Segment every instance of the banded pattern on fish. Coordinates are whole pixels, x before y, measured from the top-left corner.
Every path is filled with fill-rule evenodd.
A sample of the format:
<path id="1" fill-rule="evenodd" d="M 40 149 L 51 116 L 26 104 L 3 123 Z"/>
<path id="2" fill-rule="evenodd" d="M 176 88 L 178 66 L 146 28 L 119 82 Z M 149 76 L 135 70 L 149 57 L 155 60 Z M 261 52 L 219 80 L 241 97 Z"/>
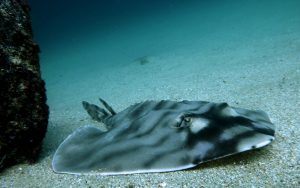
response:
<path id="1" fill-rule="evenodd" d="M 104 123 L 108 127 L 108 132 L 103 132 L 98 128 L 90 125 L 79 128 L 73 133 L 60 145 L 55 154 L 53 160 L 52 165 L 55 172 L 76 174 L 93 173 L 105 175 L 172 171 L 190 168 L 195 166 L 203 162 L 245 151 L 265 146 L 274 140 L 274 126 L 270 121 L 266 113 L 262 111 L 255 111 L 239 108 L 231 107 L 226 103 L 216 103 L 201 101 L 183 101 L 179 102 L 162 100 L 163 101 L 147 101 L 133 105 L 117 114 L 104 100 L 100 99 L 105 108 L 102 108 L 84 101 L 83 106 L 94 120 Z"/>

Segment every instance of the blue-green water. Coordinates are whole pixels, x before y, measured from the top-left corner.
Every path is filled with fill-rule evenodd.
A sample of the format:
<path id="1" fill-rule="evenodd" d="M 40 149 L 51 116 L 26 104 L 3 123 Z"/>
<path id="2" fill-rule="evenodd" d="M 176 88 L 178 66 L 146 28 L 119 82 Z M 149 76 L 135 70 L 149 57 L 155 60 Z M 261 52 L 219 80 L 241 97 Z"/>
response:
<path id="1" fill-rule="evenodd" d="M 47 84 L 48 94 L 48 103 L 54 108 L 60 105 L 65 107 L 72 104 L 76 104 L 83 99 L 91 99 L 100 96 L 115 101 L 114 94 L 123 96 L 117 100 L 130 102 L 130 98 L 144 100 L 151 96 L 155 99 L 165 98 L 182 99 L 187 98 L 212 100 L 208 97 L 197 92 L 190 96 L 181 90 L 188 88 L 198 92 L 204 89 L 212 89 L 217 82 L 216 78 L 205 78 L 205 74 L 213 75 L 222 70 L 230 77 L 245 73 L 233 72 L 229 73 L 226 69 L 232 70 L 231 66 L 240 68 L 254 62 L 256 66 L 262 63 L 274 62 L 286 55 L 297 50 L 300 27 L 300 1 L 294 0 L 285 1 L 279 0 L 272 1 L 264 0 L 241 1 L 237 0 L 190 1 L 170 0 L 163 1 L 137 0 L 90 1 L 87 3 L 79 0 L 71 1 L 62 1 L 54 0 L 43 1 L 31 0 L 32 16 L 35 38 L 41 47 L 41 62 L 42 72 Z M 137 62 L 142 57 L 147 57 L 149 64 L 142 65 Z M 273 67 L 267 67 L 258 66 L 257 71 L 265 72 Z M 224 89 L 218 93 L 230 93 L 229 89 Z M 215 100 L 229 100 L 226 98 L 211 98 Z M 153 93 L 154 88 L 159 88 L 157 93 Z"/>
<path id="2" fill-rule="evenodd" d="M 10 169 L 0 176 L 0 181 L 3 187 L 53 187 L 174 187 L 299 187 L 299 170 L 300 148 L 299 116 L 296 112 L 300 112 L 300 0 L 294 0 L 168 0 L 93 0 L 89 1 L 69 0 L 29 0 L 32 8 L 31 13 L 35 38 L 41 48 L 41 65 L 42 75 L 46 82 L 48 102 L 50 109 L 49 125 L 39 163 L 32 165 L 20 165 Z M 261 109 L 268 113 L 276 127 L 276 139 L 270 146 L 262 150 L 227 160 L 212 162 L 190 171 L 184 171 L 160 174 L 147 174 L 111 177 L 91 176 L 71 176 L 54 173 L 51 168 L 52 157 L 59 144 L 74 130 L 81 126 L 88 124 L 99 125 L 88 117 L 81 105 L 82 99 L 97 104 L 97 97 L 103 97 L 117 112 L 134 103 L 151 99 L 160 100 L 164 99 L 177 100 L 203 100 L 215 102 L 227 102 L 233 106 L 250 109 Z"/>
<path id="3" fill-rule="evenodd" d="M 237 45 L 243 46 L 243 43 L 272 35 L 279 35 L 295 31 L 299 28 L 299 13 L 298 8 L 300 3 L 296 0 L 283 1 L 277 0 L 271 2 L 267 0 L 263 1 L 228 0 L 222 1 L 218 0 L 208 1 L 201 0 L 197 1 L 167 0 L 163 1 L 137 0 L 92 0 L 87 3 L 79 0 L 67 1 L 50 0 L 44 1 L 30 0 L 35 37 L 43 51 L 42 57 L 47 53 L 66 50 L 75 52 L 80 49 L 81 54 L 92 58 L 99 59 L 106 57 L 107 61 L 102 63 L 117 63 L 113 59 L 137 55 L 144 52 L 153 53 L 180 48 L 202 47 L 213 48 L 225 45 L 229 42 L 235 41 Z"/>

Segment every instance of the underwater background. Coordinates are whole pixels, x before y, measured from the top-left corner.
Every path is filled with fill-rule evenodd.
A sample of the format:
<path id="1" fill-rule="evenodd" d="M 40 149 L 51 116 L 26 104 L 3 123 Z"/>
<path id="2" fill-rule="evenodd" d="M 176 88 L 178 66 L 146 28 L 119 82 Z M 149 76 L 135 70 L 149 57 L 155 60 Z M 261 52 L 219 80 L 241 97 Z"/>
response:
<path id="1" fill-rule="evenodd" d="M 42 76 L 45 81 L 50 112 L 49 126 L 40 161 L 32 165 L 24 164 L 15 166 L 5 171 L 0 177 L 1 183 L 0 187 L 121 187 L 210 187 L 233 186 L 250 187 L 288 186 L 293 187 L 300 186 L 300 119 L 299 115 L 300 103 L 300 0 L 294 0 L 163 0 L 95 0 L 85 1 L 75 0 L 29 0 L 34 36 L 41 49 L 40 60 Z M 98 104 L 98 97 L 102 97 L 114 107 L 118 112 L 132 104 L 147 100 L 200 100 L 216 102 L 227 102 L 233 106 L 251 109 L 261 109 L 268 113 L 276 127 L 276 141 L 269 146 L 263 149 L 203 164 L 192 170 L 167 173 L 144 174 L 117 176 L 79 176 L 56 174 L 51 170 L 51 160 L 58 145 L 75 129 L 86 124 L 98 125 L 88 117 L 80 104 L 83 100 Z"/>

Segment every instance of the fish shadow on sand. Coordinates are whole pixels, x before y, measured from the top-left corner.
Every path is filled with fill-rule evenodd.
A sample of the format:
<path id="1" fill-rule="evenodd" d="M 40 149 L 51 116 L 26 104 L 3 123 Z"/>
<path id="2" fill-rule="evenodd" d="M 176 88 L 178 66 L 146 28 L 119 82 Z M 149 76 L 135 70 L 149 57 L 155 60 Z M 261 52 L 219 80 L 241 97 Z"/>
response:
<path id="1" fill-rule="evenodd" d="M 151 61 L 150 62 L 150 57 L 145 55 L 145 56 L 140 57 L 135 59 L 134 62 L 135 62 L 141 65 L 145 65 L 150 63 Z"/>

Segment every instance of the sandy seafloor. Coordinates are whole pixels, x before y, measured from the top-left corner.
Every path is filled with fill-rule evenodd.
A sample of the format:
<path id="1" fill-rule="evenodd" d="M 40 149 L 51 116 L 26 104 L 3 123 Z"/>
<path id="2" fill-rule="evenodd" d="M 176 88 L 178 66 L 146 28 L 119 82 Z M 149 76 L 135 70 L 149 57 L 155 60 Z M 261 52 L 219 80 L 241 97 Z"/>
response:
<path id="1" fill-rule="evenodd" d="M 210 6 L 203 11 L 198 11 L 197 6 L 178 8 L 174 12 L 143 23 L 138 22 L 129 27 L 123 26 L 104 37 L 94 38 L 95 33 L 85 39 L 73 37 L 81 44 L 58 44 L 53 50 L 45 45 L 41 58 L 42 73 L 47 85 L 48 102 L 50 109 L 49 125 L 40 159 L 35 165 L 22 164 L 11 167 L 0 174 L 0 187 L 198 187 L 300 187 L 300 41 L 300 1 L 251 1 L 257 4 L 239 3 L 229 4 L 223 3 Z M 51 168 L 51 161 L 56 148 L 76 128 L 88 124 L 97 125 L 84 111 L 81 105 L 82 100 L 98 103 L 97 97 L 105 98 L 118 112 L 134 103 L 146 100 L 201 100 L 217 102 L 227 102 L 233 106 L 251 109 L 260 109 L 266 111 L 276 127 L 276 140 L 270 145 L 261 149 L 244 153 L 199 165 L 196 169 L 175 172 L 109 176 L 55 174 Z M 103 59 L 113 59 L 119 63 L 109 64 L 101 63 L 101 51 L 111 52 Z M 140 64 L 136 59 L 147 55 L 148 63 Z M 162 22 L 156 23 L 161 18 Z"/>

